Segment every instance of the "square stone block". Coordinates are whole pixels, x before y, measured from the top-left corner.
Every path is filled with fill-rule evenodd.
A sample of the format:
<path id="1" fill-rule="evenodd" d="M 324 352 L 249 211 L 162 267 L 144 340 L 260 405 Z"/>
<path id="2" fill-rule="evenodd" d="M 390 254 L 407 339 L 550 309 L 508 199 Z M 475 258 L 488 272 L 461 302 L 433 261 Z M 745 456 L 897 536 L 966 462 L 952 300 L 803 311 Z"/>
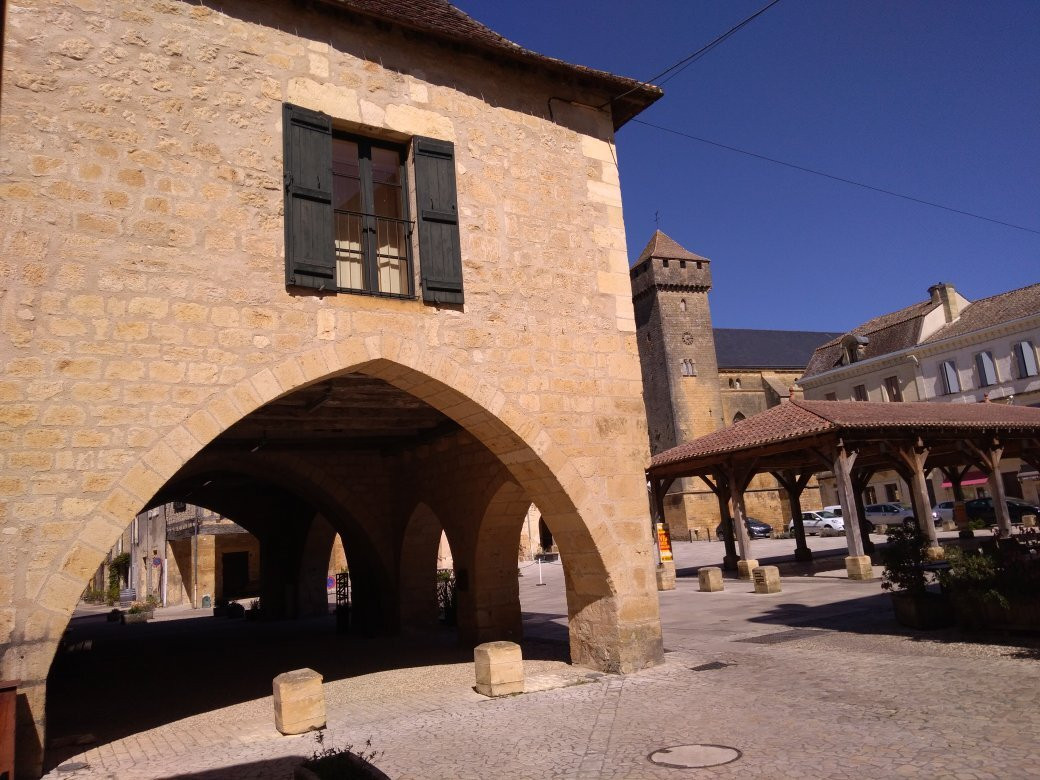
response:
<path id="1" fill-rule="evenodd" d="M 656 570 L 656 579 L 658 591 L 674 590 L 676 586 L 676 570 L 674 562 L 666 561 L 659 565 Z"/>
<path id="2" fill-rule="evenodd" d="M 738 579 L 745 580 L 751 580 L 753 569 L 757 568 L 759 564 L 756 559 L 748 559 L 746 560 L 739 560 L 737 563 L 737 571 Z"/>
<path id="3" fill-rule="evenodd" d="M 870 556 L 847 556 L 845 559 L 846 568 L 849 579 L 856 580 L 868 580 L 873 578 L 873 568 Z"/>
<path id="4" fill-rule="evenodd" d="M 781 592 L 781 586 L 779 570 L 777 566 L 761 566 L 755 567 L 752 571 L 752 577 L 756 594 L 769 594 Z"/>
<path id="5" fill-rule="evenodd" d="M 1037 516 L 1034 514 L 1024 514 L 1022 517 L 1022 523 L 1023 527 L 1036 527 L 1037 523 Z"/>
<path id="6" fill-rule="evenodd" d="M 284 673 L 275 677 L 273 681 L 275 724 L 279 732 L 286 735 L 304 733 L 308 731 L 323 728 L 326 723 L 325 705 L 322 685 L 323 677 L 313 670 L 305 668 Z"/>
<path id="7" fill-rule="evenodd" d="M 521 648 L 518 644 L 506 641 L 496 641 L 480 644 L 474 650 L 474 658 L 477 692 L 490 697 L 521 693 L 524 689 L 524 675 Z"/>
<path id="8" fill-rule="evenodd" d="M 941 546 L 930 546 L 925 549 L 925 559 L 932 561 L 945 560 L 945 552 Z"/>
<path id="9" fill-rule="evenodd" d="M 724 590 L 724 584 L 722 574 L 722 570 L 718 567 L 703 567 L 698 570 L 699 589 L 703 592 L 716 592 Z"/>

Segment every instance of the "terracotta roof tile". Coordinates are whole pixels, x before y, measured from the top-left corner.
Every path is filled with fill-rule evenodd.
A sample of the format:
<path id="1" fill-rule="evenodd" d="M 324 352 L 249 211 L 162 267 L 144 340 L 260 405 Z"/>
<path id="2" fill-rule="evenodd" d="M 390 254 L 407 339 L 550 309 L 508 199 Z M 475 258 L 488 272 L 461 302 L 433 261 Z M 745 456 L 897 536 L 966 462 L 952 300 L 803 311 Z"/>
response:
<path id="1" fill-rule="evenodd" d="M 864 349 L 863 359 L 867 359 L 914 346 L 919 340 L 924 317 L 937 306 L 941 305 L 930 300 L 913 304 L 897 311 L 878 316 L 858 326 L 850 332 L 856 335 L 867 337 L 868 342 Z M 841 335 L 818 347 L 814 352 L 806 368 L 804 376 L 808 377 L 832 369 L 841 363 Z"/>
<path id="2" fill-rule="evenodd" d="M 849 401 L 790 401 L 743 420 L 730 426 L 657 454 L 651 461 L 651 468 L 707 456 L 728 453 L 763 445 L 792 440 L 827 431 L 873 428 L 883 429 L 904 428 L 912 430 L 936 427 L 1020 429 L 1040 429 L 1040 409 L 992 403 L 971 404 L 932 402 L 881 403 Z"/>
<path id="3" fill-rule="evenodd" d="M 711 262 L 706 258 L 702 257 L 684 248 L 660 230 L 656 230 L 649 241 L 640 254 L 635 264 L 638 264 L 651 257 Z"/>
<path id="4" fill-rule="evenodd" d="M 527 49 L 507 39 L 472 18 L 445 0 L 323 0 L 358 14 L 392 22 L 400 26 L 436 36 L 470 48 L 494 54 L 504 58 L 540 66 L 559 74 L 591 82 L 608 95 L 615 96 L 632 91 L 612 104 L 615 130 L 662 96 L 661 88 L 628 78 L 549 57 Z"/>
<path id="5" fill-rule="evenodd" d="M 1028 286 L 972 302 L 961 311 L 958 319 L 944 326 L 927 339 L 925 343 L 931 342 L 960 335 L 1024 317 L 1040 314 L 1040 283 Z"/>

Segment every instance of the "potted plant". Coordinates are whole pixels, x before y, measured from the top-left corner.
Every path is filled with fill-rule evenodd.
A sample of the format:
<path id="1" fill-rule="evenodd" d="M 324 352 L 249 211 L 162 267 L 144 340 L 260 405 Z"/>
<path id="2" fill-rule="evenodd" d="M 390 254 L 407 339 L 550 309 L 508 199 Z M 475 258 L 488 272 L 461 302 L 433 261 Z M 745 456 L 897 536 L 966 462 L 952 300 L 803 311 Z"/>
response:
<path id="1" fill-rule="evenodd" d="M 882 577 L 882 588 L 891 592 L 893 608 L 897 622 L 908 627 L 920 629 L 934 629 L 952 625 L 954 621 L 952 607 L 946 594 L 929 589 L 929 585 L 937 581 L 936 575 L 926 568 L 931 562 L 925 554 L 929 541 L 916 524 L 893 526 L 888 533 L 888 543 L 880 553 L 885 568 Z"/>
<path id="2" fill-rule="evenodd" d="M 943 576 L 944 586 L 950 593 L 958 624 L 967 630 L 987 628 L 1017 629 L 1034 631 L 1040 628 L 1040 603 L 1037 598 L 1040 588 L 1040 535 L 1030 529 L 1006 539 L 996 539 L 980 546 L 979 550 L 951 550 L 949 555 L 950 569 Z"/>
<path id="3" fill-rule="evenodd" d="M 147 603 L 135 601 L 130 606 L 123 618 L 123 623 L 135 623 L 146 622 L 153 617 L 153 610 Z"/>

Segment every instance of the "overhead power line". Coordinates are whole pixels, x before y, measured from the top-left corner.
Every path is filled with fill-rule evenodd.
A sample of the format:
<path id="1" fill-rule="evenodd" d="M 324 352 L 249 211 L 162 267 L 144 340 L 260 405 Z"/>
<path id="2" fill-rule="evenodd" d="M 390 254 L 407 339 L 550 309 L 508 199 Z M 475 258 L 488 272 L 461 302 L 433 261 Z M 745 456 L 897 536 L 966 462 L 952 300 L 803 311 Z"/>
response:
<path id="1" fill-rule="evenodd" d="M 861 182 L 770 157 L 754 152 L 690 134 L 670 128 L 637 119 L 631 119 L 630 122 L 639 124 L 695 141 L 810 174 L 924 205 L 1000 225 L 1040 235 L 1040 230 L 984 216 L 971 212 L 937 203 Z"/>
<path id="2" fill-rule="evenodd" d="M 660 85 L 665 83 L 676 76 L 687 67 L 740 30 L 781 0 L 772 0 L 768 4 L 707 44 L 664 70 L 623 93 L 619 94 L 600 106 L 601 109 L 637 90 L 654 82 L 670 73 L 667 77 L 661 80 Z"/>

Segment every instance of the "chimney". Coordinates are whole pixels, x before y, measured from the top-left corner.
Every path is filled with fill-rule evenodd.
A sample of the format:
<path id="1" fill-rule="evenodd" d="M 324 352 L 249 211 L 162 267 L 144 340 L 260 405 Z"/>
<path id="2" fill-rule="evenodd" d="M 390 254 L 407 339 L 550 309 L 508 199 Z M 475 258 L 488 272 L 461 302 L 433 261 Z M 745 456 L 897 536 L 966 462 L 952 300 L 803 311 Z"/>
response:
<path id="1" fill-rule="evenodd" d="M 959 304 L 958 297 L 952 284 L 948 283 L 938 283 L 928 288 L 932 303 L 939 304 L 941 303 L 943 307 L 944 317 L 946 323 L 954 322 L 959 316 Z"/>

